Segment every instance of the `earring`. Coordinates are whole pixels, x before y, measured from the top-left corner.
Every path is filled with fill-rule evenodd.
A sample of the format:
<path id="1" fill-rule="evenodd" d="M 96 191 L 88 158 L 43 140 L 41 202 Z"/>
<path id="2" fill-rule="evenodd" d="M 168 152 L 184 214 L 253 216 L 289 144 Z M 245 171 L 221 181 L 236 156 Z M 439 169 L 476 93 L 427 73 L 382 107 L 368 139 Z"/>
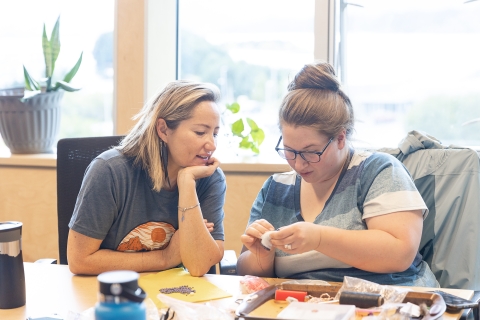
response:
<path id="1" fill-rule="evenodd" d="M 168 152 L 166 143 L 162 140 L 161 141 L 161 149 L 160 151 L 161 155 L 161 159 L 164 173 L 164 177 L 166 181 L 167 181 L 170 188 L 171 188 L 170 179 L 169 181 L 168 172 Z"/>

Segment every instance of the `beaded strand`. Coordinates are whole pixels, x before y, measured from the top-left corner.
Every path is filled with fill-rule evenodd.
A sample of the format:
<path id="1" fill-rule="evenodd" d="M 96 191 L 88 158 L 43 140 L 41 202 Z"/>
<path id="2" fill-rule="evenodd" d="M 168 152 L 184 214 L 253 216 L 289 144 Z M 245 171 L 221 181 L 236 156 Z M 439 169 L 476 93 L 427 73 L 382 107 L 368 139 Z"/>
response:
<path id="1" fill-rule="evenodd" d="M 196 293 L 196 289 L 195 291 L 194 287 L 190 287 L 187 285 L 181 285 L 183 286 L 167 288 L 163 288 L 159 290 L 161 293 L 166 294 L 179 293 L 187 295 Z"/>

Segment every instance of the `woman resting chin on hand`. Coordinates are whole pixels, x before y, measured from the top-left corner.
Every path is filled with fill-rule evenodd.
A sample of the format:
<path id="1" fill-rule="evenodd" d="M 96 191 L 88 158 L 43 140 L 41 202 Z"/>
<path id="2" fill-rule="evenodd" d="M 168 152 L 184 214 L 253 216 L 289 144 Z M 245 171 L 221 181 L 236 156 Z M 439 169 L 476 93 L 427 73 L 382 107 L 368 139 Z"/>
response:
<path id="1" fill-rule="evenodd" d="M 226 188 L 225 177 L 219 166 L 219 161 L 211 155 L 215 152 L 220 116 L 216 103 L 219 99 L 218 88 L 212 85 L 185 81 L 176 81 L 169 84 L 148 103 L 137 116 L 138 122 L 118 146 L 99 155 L 89 166 L 86 172 L 70 224 L 70 228 L 67 251 L 70 270 L 78 274 L 98 274 L 105 271 L 124 269 L 138 271 L 156 271 L 175 267 L 182 263 L 193 276 L 201 276 L 222 259 L 224 250 L 223 209 Z"/>

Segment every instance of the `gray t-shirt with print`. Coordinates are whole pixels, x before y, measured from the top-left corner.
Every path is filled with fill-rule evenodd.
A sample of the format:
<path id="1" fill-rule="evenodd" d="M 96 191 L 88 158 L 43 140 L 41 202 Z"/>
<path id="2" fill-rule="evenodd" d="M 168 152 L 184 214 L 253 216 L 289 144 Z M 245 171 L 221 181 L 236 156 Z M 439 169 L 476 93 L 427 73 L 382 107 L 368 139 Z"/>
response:
<path id="1" fill-rule="evenodd" d="M 127 157 L 115 149 L 111 149 L 96 157 L 89 166 L 86 171 L 69 226 L 73 230 L 87 236 L 102 240 L 100 248 L 122 251 L 145 251 L 165 248 L 178 227 L 178 189 L 171 191 L 163 190 L 159 192 L 153 191 L 153 185 L 146 171 L 139 166 L 133 164 L 133 159 Z M 214 224 L 214 229 L 211 235 L 215 240 L 224 240 L 223 220 L 224 216 L 223 208 L 226 190 L 225 176 L 219 167 L 210 177 L 199 179 L 196 183 L 196 189 L 203 217 Z"/>

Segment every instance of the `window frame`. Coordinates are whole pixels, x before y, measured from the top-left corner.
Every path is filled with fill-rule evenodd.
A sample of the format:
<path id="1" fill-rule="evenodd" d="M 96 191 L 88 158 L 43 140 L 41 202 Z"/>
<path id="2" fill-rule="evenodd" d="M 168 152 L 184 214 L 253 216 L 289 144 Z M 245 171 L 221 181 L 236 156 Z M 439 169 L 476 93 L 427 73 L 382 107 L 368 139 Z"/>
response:
<path id="1" fill-rule="evenodd" d="M 179 63 L 178 59 L 179 53 L 178 31 L 179 13 L 179 0 L 146 0 L 140 1 L 116 0 L 115 46 L 116 44 L 115 69 L 114 128 L 115 134 L 126 134 L 134 123 L 132 118 L 142 107 L 149 97 L 153 96 L 159 88 L 178 78 Z M 333 64 L 334 23 L 333 18 L 335 0 L 315 0 L 314 29 L 314 51 L 311 60 L 318 59 L 328 61 Z"/>
<path id="2" fill-rule="evenodd" d="M 144 0 L 140 1 L 116 0 L 115 43 L 115 61 L 114 118 L 114 133 L 119 134 L 126 134 L 134 123 L 131 117 L 140 110 L 146 100 L 153 95 L 155 91 L 169 82 L 178 79 L 178 55 L 179 48 L 178 39 L 178 16 L 179 0 Z M 337 67 L 341 60 L 335 51 L 335 46 L 339 39 L 334 38 L 342 36 L 335 30 L 335 24 L 339 22 L 339 12 L 334 12 L 339 3 L 335 0 L 315 0 L 314 27 L 314 48 L 313 59 L 325 60 Z M 479 146 L 474 146 L 474 150 L 480 150 Z"/>

